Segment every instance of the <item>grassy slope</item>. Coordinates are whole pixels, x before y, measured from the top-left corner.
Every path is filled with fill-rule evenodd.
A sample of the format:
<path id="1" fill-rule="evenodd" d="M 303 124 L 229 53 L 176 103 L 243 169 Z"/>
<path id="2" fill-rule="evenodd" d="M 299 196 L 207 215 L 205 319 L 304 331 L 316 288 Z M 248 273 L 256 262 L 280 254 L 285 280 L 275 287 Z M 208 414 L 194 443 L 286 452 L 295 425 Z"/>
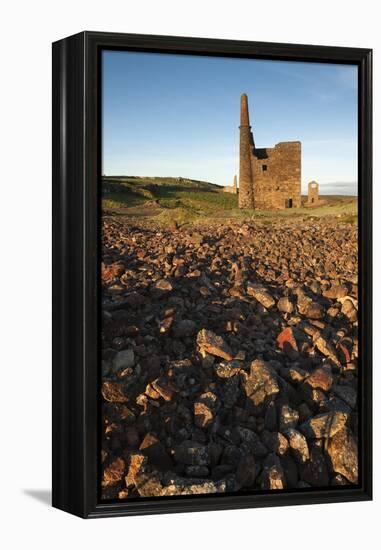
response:
<path id="1" fill-rule="evenodd" d="M 204 211 L 216 209 L 229 210 L 238 206 L 237 196 L 222 192 L 222 187 L 208 182 L 184 179 L 180 181 L 176 178 L 142 178 L 125 177 L 121 178 L 103 178 L 102 207 L 111 209 L 136 207 L 145 203 L 150 200 L 159 200 L 162 207 L 167 208 L 184 208 L 190 210 L 200 210 L 200 215 Z"/>
<path id="2" fill-rule="evenodd" d="M 243 211 L 238 208 L 238 195 L 223 192 L 222 187 L 211 183 L 193 180 L 174 178 L 151 178 L 120 176 L 122 177 L 103 177 L 102 209 L 116 213 L 131 215 L 145 215 L 163 223 L 167 223 L 175 220 L 180 223 L 211 218 L 239 218 L 253 216 L 253 211 Z M 343 221 L 355 223 L 357 218 L 357 201 L 355 197 L 332 196 L 326 196 L 327 203 L 319 207 L 309 208 L 290 209 L 278 211 L 255 211 L 255 217 L 263 219 L 270 218 L 289 219 L 290 217 L 340 215 Z M 159 201 L 160 207 L 149 207 L 151 201 Z"/>

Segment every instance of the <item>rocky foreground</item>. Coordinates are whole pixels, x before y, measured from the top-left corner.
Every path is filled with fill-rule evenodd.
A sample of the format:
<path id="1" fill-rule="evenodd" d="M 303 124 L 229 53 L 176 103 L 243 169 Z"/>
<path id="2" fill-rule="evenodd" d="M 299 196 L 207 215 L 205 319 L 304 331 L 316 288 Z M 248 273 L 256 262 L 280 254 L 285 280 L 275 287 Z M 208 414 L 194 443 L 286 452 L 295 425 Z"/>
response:
<path id="1" fill-rule="evenodd" d="M 210 225 L 178 229 L 160 229 L 148 222 L 126 222 L 109 218 L 103 221 L 102 302 L 103 306 L 102 352 L 103 358 L 102 498 L 126 498 L 351 485 L 358 482 L 357 429 L 357 397 L 358 345 L 357 227 L 334 220 L 285 222 L 268 225 L 252 222 Z"/>

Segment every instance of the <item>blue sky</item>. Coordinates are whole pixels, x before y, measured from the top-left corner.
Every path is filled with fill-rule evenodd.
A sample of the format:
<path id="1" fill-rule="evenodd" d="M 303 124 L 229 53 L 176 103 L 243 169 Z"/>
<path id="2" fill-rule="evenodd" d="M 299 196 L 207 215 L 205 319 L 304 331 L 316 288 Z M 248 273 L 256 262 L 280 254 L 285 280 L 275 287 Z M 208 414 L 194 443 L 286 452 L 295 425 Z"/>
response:
<path id="1" fill-rule="evenodd" d="M 357 66 L 207 57 L 108 51 L 103 51 L 103 174 L 110 175 L 179 176 L 209 181 L 223 185 L 231 185 L 234 174 L 238 174 L 240 94 L 244 92 L 248 94 L 251 125 L 257 147 L 271 147 L 280 141 L 297 140 L 302 141 L 302 191 L 306 192 L 308 180 L 319 181 L 321 193 L 357 194 Z"/>

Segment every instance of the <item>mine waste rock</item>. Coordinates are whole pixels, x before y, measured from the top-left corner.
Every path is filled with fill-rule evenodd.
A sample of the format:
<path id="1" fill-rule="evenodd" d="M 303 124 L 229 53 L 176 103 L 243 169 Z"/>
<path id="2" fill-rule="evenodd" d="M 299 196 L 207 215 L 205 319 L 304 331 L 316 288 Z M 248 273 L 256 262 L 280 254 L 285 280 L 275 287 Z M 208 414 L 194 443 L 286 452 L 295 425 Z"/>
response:
<path id="1" fill-rule="evenodd" d="M 102 496 L 106 499 L 147 498 L 157 496 L 209 494 L 355 485 L 358 481 L 357 416 L 358 350 L 357 227 L 334 219 L 285 221 L 263 224 L 252 220 L 193 226 L 158 227 L 154 222 L 120 217 L 103 219 L 102 244 L 102 381 L 100 390 L 102 406 Z"/>
<path id="2" fill-rule="evenodd" d="M 250 373 L 246 376 L 246 380 L 244 388 L 247 396 L 255 406 L 263 405 L 268 402 L 279 392 L 279 388 L 277 380 L 277 376 L 272 367 L 263 361 L 257 360 L 250 365 Z"/>
<path id="3" fill-rule="evenodd" d="M 198 345 L 201 353 L 206 353 L 229 360 L 233 359 L 233 356 L 229 347 L 226 343 L 221 336 L 217 336 L 214 332 L 207 330 L 203 329 L 198 333 L 197 340 Z"/>

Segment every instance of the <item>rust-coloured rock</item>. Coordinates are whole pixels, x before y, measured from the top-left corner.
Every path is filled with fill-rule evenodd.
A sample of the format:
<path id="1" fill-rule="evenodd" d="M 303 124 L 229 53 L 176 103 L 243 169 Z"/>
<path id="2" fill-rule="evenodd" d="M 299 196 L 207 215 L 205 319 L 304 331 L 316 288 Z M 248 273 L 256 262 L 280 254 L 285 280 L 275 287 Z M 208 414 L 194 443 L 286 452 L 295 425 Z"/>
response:
<path id="1" fill-rule="evenodd" d="M 305 383 L 309 384 L 313 388 L 319 388 L 327 392 L 331 387 L 333 383 L 333 377 L 329 368 L 319 367 L 312 372 L 311 375 L 306 378 Z"/>
<path id="2" fill-rule="evenodd" d="M 276 340 L 279 347 L 283 352 L 292 357 L 294 357 L 294 353 L 298 351 L 298 346 L 294 334 L 292 327 L 287 327 L 278 335 Z"/>

